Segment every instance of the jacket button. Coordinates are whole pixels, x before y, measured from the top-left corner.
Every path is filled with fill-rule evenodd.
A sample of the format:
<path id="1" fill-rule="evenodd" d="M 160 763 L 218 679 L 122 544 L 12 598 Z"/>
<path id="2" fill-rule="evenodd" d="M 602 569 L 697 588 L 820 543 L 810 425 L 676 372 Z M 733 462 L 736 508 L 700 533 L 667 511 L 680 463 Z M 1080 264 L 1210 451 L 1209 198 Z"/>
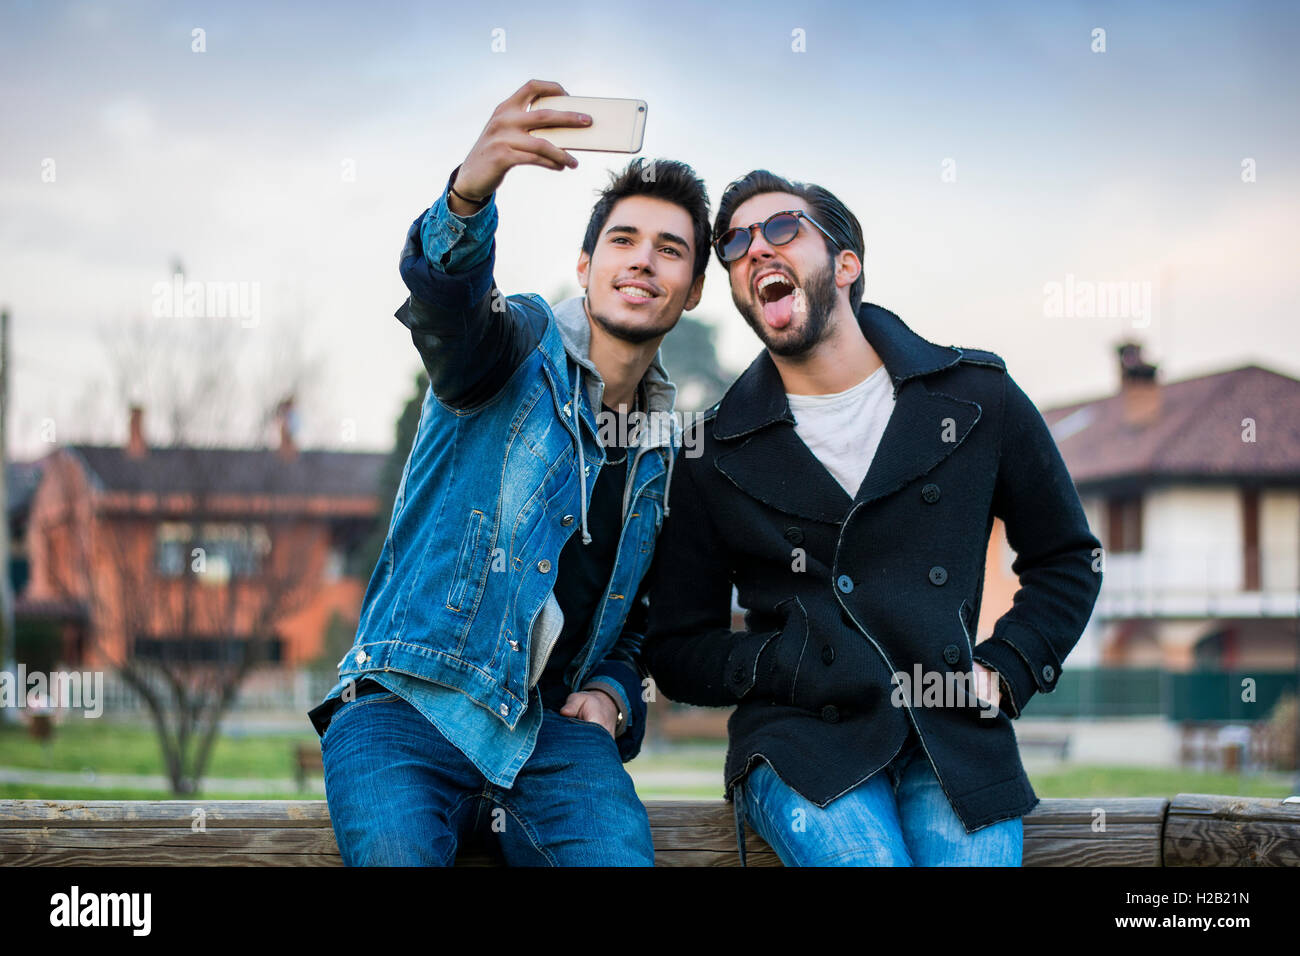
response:
<path id="1" fill-rule="evenodd" d="M 499 713 L 504 717 L 509 715 L 509 707 L 506 703 L 499 704 Z"/>
<path id="2" fill-rule="evenodd" d="M 822 719 L 829 723 L 833 723 L 838 722 L 840 716 L 838 708 L 832 704 L 828 704 L 823 707 L 821 713 Z"/>
<path id="3" fill-rule="evenodd" d="M 567 417 L 571 415 L 571 403 L 566 402 L 563 408 L 564 413 Z"/>
<path id="4" fill-rule="evenodd" d="M 356 660 L 358 664 L 364 664 L 369 658 L 368 654 L 363 650 L 358 650 L 356 654 Z"/>
<path id="5" fill-rule="evenodd" d="M 791 543 L 797 545 L 801 544 L 804 538 L 802 530 L 797 527 L 791 526 L 786 529 L 784 535 L 787 540 Z"/>
<path id="6" fill-rule="evenodd" d="M 932 504 L 938 501 L 940 497 L 940 489 L 938 485 L 933 483 L 929 483 L 924 486 L 922 490 L 922 497 L 925 502 Z"/>
<path id="7" fill-rule="evenodd" d="M 838 588 L 841 592 L 846 594 L 851 592 L 853 589 L 853 583 L 851 578 L 847 574 L 842 574 L 837 579 L 836 583 Z"/>
<path id="8" fill-rule="evenodd" d="M 570 526 L 574 523 L 575 519 L 573 515 L 565 515 L 561 520 L 561 524 L 566 527 Z"/>
<path id="9" fill-rule="evenodd" d="M 961 657 L 958 647 L 954 644 L 950 644 L 945 647 L 943 651 L 943 657 L 946 663 L 951 666 L 955 665 L 960 661 Z"/>
<path id="10" fill-rule="evenodd" d="M 946 583 L 948 576 L 947 570 L 940 566 L 933 566 L 929 572 L 929 579 L 931 583 L 937 586 L 941 586 Z"/>
<path id="11" fill-rule="evenodd" d="M 733 683 L 739 685 L 743 683 L 745 674 L 743 667 L 737 666 L 733 671 L 731 677 Z"/>
<path id="12" fill-rule="evenodd" d="M 821 656 L 824 664 L 829 665 L 833 663 L 835 656 L 834 648 L 829 644 L 827 644 L 822 647 Z"/>
<path id="13" fill-rule="evenodd" d="M 551 562 L 547 559 L 542 559 L 537 563 L 537 568 L 542 574 L 548 573 L 551 569 Z"/>
<path id="14" fill-rule="evenodd" d="M 1053 666 L 1049 664 L 1043 666 L 1041 673 L 1045 681 L 1050 683 L 1054 678 L 1056 673 Z"/>
<path id="15" fill-rule="evenodd" d="M 520 646 L 518 641 L 513 639 L 509 639 L 508 642 L 512 650 L 516 652 L 520 650 Z"/>

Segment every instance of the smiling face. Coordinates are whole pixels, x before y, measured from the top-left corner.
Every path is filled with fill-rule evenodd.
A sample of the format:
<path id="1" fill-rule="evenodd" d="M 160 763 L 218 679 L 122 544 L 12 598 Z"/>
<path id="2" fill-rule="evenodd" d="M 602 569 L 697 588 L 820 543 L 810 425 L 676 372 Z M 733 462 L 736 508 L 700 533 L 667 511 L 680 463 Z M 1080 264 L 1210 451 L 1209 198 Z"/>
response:
<path id="1" fill-rule="evenodd" d="M 798 232 L 790 242 L 776 246 L 771 245 L 758 227 L 752 230 L 750 246 L 745 255 L 728 266 L 733 303 L 770 352 L 791 357 L 807 352 L 830 335 L 832 316 L 843 289 L 853 282 L 841 261 L 846 255 L 854 264 L 858 261 L 852 253 L 830 256 L 822 233 L 806 220 L 800 219 Z M 815 216 L 804 199 L 788 193 L 761 193 L 735 208 L 729 226 L 741 228 L 764 221 L 775 212 L 798 209 Z"/>
<path id="2" fill-rule="evenodd" d="M 592 319 L 612 336 L 636 344 L 662 336 L 673 328 L 683 312 L 697 307 L 702 291 L 703 275 L 693 280 L 694 226 L 686 209 L 672 202 L 648 196 L 630 196 L 616 202 L 601 229 L 592 254 L 581 252 L 577 269 L 579 284 L 587 293 L 587 306 Z"/>

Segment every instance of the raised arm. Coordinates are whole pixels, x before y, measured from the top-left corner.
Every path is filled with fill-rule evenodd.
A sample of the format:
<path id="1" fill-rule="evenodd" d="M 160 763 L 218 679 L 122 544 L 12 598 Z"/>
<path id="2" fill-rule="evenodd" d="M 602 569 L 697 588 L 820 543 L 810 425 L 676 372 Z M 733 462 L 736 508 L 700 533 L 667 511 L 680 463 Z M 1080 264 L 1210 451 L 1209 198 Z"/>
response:
<path id="1" fill-rule="evenodd" d="M 560 171 L 577 165 L 571 155 L 543 139 L 529 135 L 528 130 L 550 126 L 582 126 L 589 122 L 581 114 L 549 110 L 527 111 L 527 106 L 538 96 L 564 93 L 558 84 L 532 80 L 497 107 L 465 161 L 452 173 L 441 197 L 411 225 L 400 258 L 400 272 L 411 296 L 394 314 L 407 327 L 429 375 L 434 394 L 446 404 L 467 409 L 482 404 L 493 397 L 541 336 L 537 321 L 524 321 L 512 303 L 497 290 L 493 278 L 497 213 L 493 196 L 509 169 L 526 163 Z"/>

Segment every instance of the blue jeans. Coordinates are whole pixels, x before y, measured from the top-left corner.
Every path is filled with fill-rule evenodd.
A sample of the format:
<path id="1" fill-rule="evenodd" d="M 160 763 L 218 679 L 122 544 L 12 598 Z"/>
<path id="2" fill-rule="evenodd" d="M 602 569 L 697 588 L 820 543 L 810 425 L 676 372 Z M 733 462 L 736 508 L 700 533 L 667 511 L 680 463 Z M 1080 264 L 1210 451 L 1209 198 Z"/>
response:
<path id="1" fill-rule="evenodd" d="M 1021 866 L 1024 828 L 1020 817 L 997 822 L 968 834 L 947 799 L 925 753 L 919 746 L 905 747 L 890 765 L 823 808 L 805 799 L 785 784 L 767 762 L 761 760 L 733 790 L 739 830 L 746 820 L 788 866 Z"/>
<path id="2" fill-rule="evenodd" d="M 473 764 L 409 703 L 393 693 L 371 693 L 343 704 L 334 714 L 321 742 L 331 824 L 345 865 L 452 865 L 462 839 L 478 833 L 513 866 L 653 866 L 653 846 L 647 814 L 619 757 L 615 741 L 601 725 L 545 710 L 535 749 L 509 789 L 489 784 Z"/>

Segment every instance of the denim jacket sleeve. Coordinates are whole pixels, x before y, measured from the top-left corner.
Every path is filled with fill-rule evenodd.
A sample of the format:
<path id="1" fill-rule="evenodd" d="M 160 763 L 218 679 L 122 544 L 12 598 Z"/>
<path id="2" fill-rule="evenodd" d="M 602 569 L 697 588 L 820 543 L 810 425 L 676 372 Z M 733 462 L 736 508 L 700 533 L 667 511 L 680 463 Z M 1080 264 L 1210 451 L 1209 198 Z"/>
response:
<path id="1" fill-rule="evenodd" d="M 651 572 L 647 572 L 641 584 L 619 638 L 606 656 L 594 669 L 582 689 L 598 687 L 620 700 L 626 719 L 625 729 L 617 738 L 620 757 L 626 763 L 638 754 L 644 739 L 648 708 L 642 693 L 640 669 L 641 649 L 644 641 L 648 586 Z"/>
<path id="2" fill-rule="evenodd" d="M 422 249 L 431 269 L 447 274 L 457 274 L 469 271 L 488 257 L 498 222 L 494 193 L 483 207 L 470 216 L 463 217 L 451 212 L 447 204 L 448 193 L 452 180 L 451 176 L 442 194 L 420 219 L 419 233 Z"/>
<path id="3" fill-rule="evenodd" d="M 1017 556 L 1011 569 L 1021 580 L 1011 608 L 999 618 L 990 637 L 975 646 L 974 660 L 998 672 L 1010 691 L 1011 701 L 1003 700 L 1000 709 L 1017 718 L 1034 692 L 1054 690 L 1064 659 L 1077 642 L 1088 621 L 1101 586 L 1100 544 L 1089 528 L 1076 489 L 1043 417 L 1009 375 L 1004 376 L 1003 430 L 992 512 L 1005 523 L 1007 539 Z"/>
<path id="4" fill-rule="evenodd" d="M 496 214 L 493 202 L 465 220 L 447 210 L 445 194 L 410 226 L 400 258 L 399 271 L 411 295 L 394 315 L 408 328 L 428 374 L 434 395 L 447 406 L 465 409 L 479 407 L 491 399 L 540 340 L 545 320 L 534 313 L 524 314 L 498 290 L 493 280 Z"/>

